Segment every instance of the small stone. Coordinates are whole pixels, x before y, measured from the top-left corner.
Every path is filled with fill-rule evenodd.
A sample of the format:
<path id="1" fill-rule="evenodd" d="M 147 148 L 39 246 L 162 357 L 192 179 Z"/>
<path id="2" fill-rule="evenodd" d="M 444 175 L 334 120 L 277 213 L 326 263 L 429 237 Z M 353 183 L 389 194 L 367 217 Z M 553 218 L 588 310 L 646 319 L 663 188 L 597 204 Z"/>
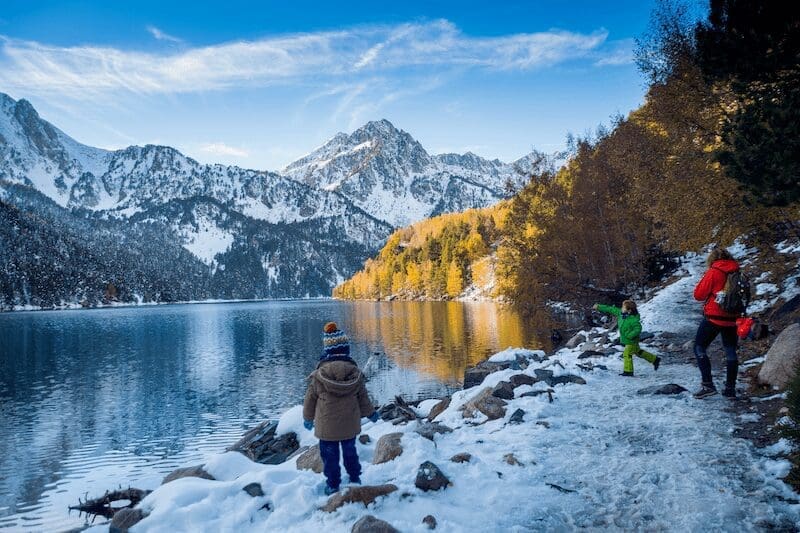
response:
<path id="1" fill-rule="evenodd" d="M 469 453 L 463 452 L 455 455 L 450 458 L 450 461 L 457 463 L 463 463 L 470 462 L 472 456 Z"/>
<path id="2" fill-rule="evenodd" d="M 372 503 L 379 497 L 389 494 L 398 490 L 396 486 L 392 484 L 384 484 L 386 485 L 368 486 L 355 486 L 338 492 L 331 496 L 322 510 L 326 512 L 332 512 L 346 504 L 357 502 L 363 503 L 365 507 Z"/>
<path id="3" fill-rule="evenodd" d="M 370 443 L 371 441 L 371 437 L 367 434 L 361 434 L 358 439 L 361 444 L 365 445 Z"/>
<path id="4" fill-rule="evenodd" d="M 438 422 L 421 422 L 415 430 L 416 433 L 429 440 L 433 441 L 436 434 L 452 433 L 453 429 L 445 425 Z"/>
<path id="5" fill-rule="evenodd" d="M 430 530 L 436 529 L 437 525 L 437 521 L 435 517 L 432 515 L 428 515 L 423 518 L 422 523 L 426 525 Z"/>
<path id="6" fill-rule="evenodd" d="M 310 470 L 316 473 L 321 473 L 323 470 L 323 465 L 318 444 L 315 444 L 298 457 L 296 461 L 296 468 L 299 470 Z"/>
<path id="7" fill-rule="evenodd" d="M 515 457 L 513 453 L 508 453 L 503 456 L 504 461 L 508 464 L 512 466 L 523 466 L 523 464 Z"/>
<path id="8" fill-rule="evenodd" d="M 141 509 L 133 508 L 122 508 L 114 514 L 109 527 L 109 533 L 127 533 L 129 529 L 145 518 L 147 516 Z"/>
<path id="9" fill-rule="evenodd" d="M 401 444 L 401 441 L 403 434 L 399 432 L 386 434 L 380 437 L 376 444 L 373 459 L 373 464 L 380 464 L 391 461 L 403 453 L 403 448 Z"/>
<path id="10" fill-rule="evenodd" d="M 552 386 L 560 384 L 566 384 L 570 383 L 575 384 L 586 384 L 585 379 L 579 376 L 568 374 L 555 377 L 548 383 Z"/>
<path id="11" fill-rule="evenodd" d="M 366 515 L 359 519 L 353 526 L 350 533 L 400 533 L 399 531 L 388 523 L 371 515 Z"/>
<path id="12" fill-rule="evenodd" d="M 539 425 L 548 429 L 550 428 L 550 423 L 547 421 L 541 420 L 536 422 L 536 425 Z"/>
<path id="13" fill-rule="evenodd" d="M 190 477 L 194 477 L 211 480 L 215 479 L 214 477 L 203 469 L 203 465 L 191 466 L 193 467 L 178 468 L 166 476 L 162 481 L 162 485 L 181 478 Z"/>
<path id="14" fill-rule="evenodd" d="M 593 349 L 591 350 L 587 350 L 582 352 L 578 357 L 578 359 L 585 359 L 595 357 L 604 357 L 607 355 L 604 353 Z"/>
<path id="15" fill-rule="evenodd" d="M 415 482 L 416 487 L 424 491 L 436 491 L 451 485 L 450 481 L 436 465 L 430 461 L 426 461 L 419 466 Z"/>
<path id="16" fill-rule="evenodd" d="M 644 388 L 637 391 L 637 394 L 644 395 L 675 395 L 687 391 L 687 389 L 677 384 L 671 383 L 673 384 L 660 385 L 656 385 Z"/>
<path id="17" fill-rule="evenodd" d="M 260 497 L 264 496 L 263 490 L 260 484 L 256 482 L 252 482 L 241 489 L 252 497 Z"/>
<path id="18" fill-rule="evenodd" d="M 525 411 L 521 409 L 516 409 L 509 419 L 508 423 L 514 425 L 523 423 L 524 419 Z"/>
<path id="19" fill-rule="evenodd" d="M 783 415 L 788 414 L 789 412 L 789 408 L 784 406 L 785 407 L 781 407 L 778 412 Z"/>

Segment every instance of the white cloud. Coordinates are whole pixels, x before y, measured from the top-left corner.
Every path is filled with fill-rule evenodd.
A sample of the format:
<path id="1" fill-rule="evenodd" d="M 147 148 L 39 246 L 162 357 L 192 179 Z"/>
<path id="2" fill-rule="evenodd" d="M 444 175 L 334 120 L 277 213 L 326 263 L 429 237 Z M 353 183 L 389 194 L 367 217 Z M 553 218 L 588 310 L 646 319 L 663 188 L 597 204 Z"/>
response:
<path id="1" fill-rule="evenodd" d="M 154 26 L 148 25 L 146 29 L 155 39 L 178 43 L 182 43 L 184 41 L 181 39 L 166 33 Z"/>
<path id="2" fill-rule="evenodd" d="M 448 20 L 433 22 L 356 28 L 348 30 L 293 34 L 207 46 L 147 53 L 100 46 L 59 47 L 36 42 L 0 37 L 0 86 L 26 94 L 51 95 L 86 100 L 128 92 L 139 94 L 153 94 L 199 92 L 242 86 L 265 86 L 309 80 L 335 83 L 339 81 L 357 83 L 355 76 L 381 76 L 402 75 L 398 70 L 410 68 L 440 71 L 444 68 L 481 69 L 520 71 L 543 67 L 578 58 L 588 58 L 607 40 L 607 31 L 601 30 L 586 34 L 558 30 L 492 37 L 477 37 L 465 35 Z M 151 26 L 147 29 L 158 39 L 176 39 Z"/>
<path id="3" fill-rule="evenodd" d="M 221 156 L 225 156 L 243 158 L 249 157 L 249 152 L 243 149 L 227 145 L 220 142 L 206 144 L 200 147 L 200 151 L 211 154 Z"/>
<path id="4" fill-rule="evenodd" d="M 627 39 L 608 43 L 604 49 L 597 51 L 598 59 L 594 62 L 595 66 L 615 66 L 631 64 L 635 61 L 634 52 L 635 43 L 633 39 Z"/>

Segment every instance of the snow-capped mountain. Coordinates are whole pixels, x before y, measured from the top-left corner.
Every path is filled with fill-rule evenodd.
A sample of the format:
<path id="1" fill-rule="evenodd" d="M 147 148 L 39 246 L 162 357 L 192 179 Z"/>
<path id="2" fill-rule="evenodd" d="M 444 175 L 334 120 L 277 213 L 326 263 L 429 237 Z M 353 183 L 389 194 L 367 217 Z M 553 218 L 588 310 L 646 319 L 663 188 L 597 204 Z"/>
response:
<path id="1" fill-rule="evenodd" d="M 331 287 L 357 270 L 365 259 L 376 252 L 393 229 L 444 212 L 490 205 L 503 197 L 506 182 L 521 179 L 514 166 L 468 154 L 431 155 L 408 134 L 384 120 L 369 123 L 351 134 L 339 133 L 320 148 L 277 173 L 216 164 L 204 165 L 170 147 L 149 145 L 110 151 L 83 145 L 41 118 L 31 104 L 0 93 L 0 199 L 22 210 L 35 209 L 44 202 L 39 196 L 21 206 L 19 186 L 30 188 L 56 204 L 47 207 L 49 214 L 60 208 L 64 217 L 81 217 L 86 223 L 75 223 L 71 236 L 87 223 L 112 220 L 123 223 L 114 225 L 114 232 L 147 224 L 152 239 L 153 227 L 160 227 L 164 242 L 183 247 L 208 271 L 208 277 L 226 280 L 220 287 L 206 279 L 207 294 L 240 297 L 327 295 Z M 49 242 L 58 238 L 57 227 L 42 240 Z"/>
<path id="2" fill-rule="evenodd" d="M 318 189 L 340 192 L 363 210 L 395 227 L 400 227 L 443 212 L 488 205 L 503 197 L 507 180 L 516 181 L 521 178 L 514 166 L 496 160 L 490 161 L 471 153 L 461 155 L 455 154 L 431 155 L 409 134 L 396 128 L 387 119 L 368 123 L 351 134 L 339 133 L 319 148 L 283 169 L 284 175 Z"/>

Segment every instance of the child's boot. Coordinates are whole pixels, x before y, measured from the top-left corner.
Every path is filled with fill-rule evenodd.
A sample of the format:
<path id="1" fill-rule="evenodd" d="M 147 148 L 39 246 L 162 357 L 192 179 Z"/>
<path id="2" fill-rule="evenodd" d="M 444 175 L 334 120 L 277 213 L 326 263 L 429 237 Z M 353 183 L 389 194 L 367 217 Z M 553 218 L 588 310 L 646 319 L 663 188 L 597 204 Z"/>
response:
<path id="1" fill-rule="evenodd" d="M 631 371 L 624 371 L 618 375 L 628 377 L 634 377 L 634 373 Z"/>
<path id="2" fill-rule="evenodd" d="M 324 490 L 324 494 L 328 496 L 329 496 L 339 491 L 339 487 L 333 487 L 326 483 L 325 489 Z"/>
<path id="3" fill-rule="evenodd" d="M 655 371 L 657 371 L 660 365 L 661 359 L 658 355 L 653 362 L 653 367 Z"/>

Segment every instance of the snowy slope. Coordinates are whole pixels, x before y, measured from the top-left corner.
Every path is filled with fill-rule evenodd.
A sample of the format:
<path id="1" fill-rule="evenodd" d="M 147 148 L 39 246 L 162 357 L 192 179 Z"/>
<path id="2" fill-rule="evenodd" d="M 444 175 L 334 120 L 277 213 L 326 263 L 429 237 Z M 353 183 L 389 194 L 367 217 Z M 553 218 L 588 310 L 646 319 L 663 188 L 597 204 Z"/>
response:
<path id="1" fill-rule="evenodd" d="M 450 407 L 436 419 L 456 430 L 427 441 L 414 432 L 417 422 L 397 427 L 386 422 L 366 423 L 362 431 L 373 438 L 369 445 L 358 444 L 365 484 L 395 483 L 400 489 L 367 508 L 352 503 L 329 515 L 318 508 L 324 505 L 323 476 L 296 470 L 293 459 L 275 467 L 256 464 L 236 453 L 208 456 L 205 467 L 218 481 L 187 478 L 157 488 L 140 506 L 150 515 L 137 525 L 137 531 L 169 531 L 185 529 L 319 531 L 348 532 L 357 518 L 371 513 L 403 531 L 425 531 L 421 519 L 431 513 L 438 521 L 437 531 L 569 531 L 576 530 L 720 531 L 793 530 L 800 521 L 800 506 L 795 493 L 779 479 L 789 472 L 789 462 L 779 456 L 792 450 L 784 441 L 768 449 L 756 450 L 750 442 L 732 437 L 735 422 L 720 396 L 698 402 L 687 393 L 674 396 L 639 395 L 637 390 L 653 384 L 678 383 L 690 388 L 698 381 L 697 368 L 683 364 L 665 364 L 657 371 L 637 359 L 637 379 L 618 377 L 622 365 L 619 354 L 598 361 L 608 368 L 589 371 L 578 368 L 580 348 L 563 350 L 538 363 L 526 349 L 510 349 L 493 357 L 497 361 L 522 356 L 532 362 L 523 373 L 533 376 L 538 368 L 584 377 L 586 384 L 555 385 L 552 404 L 546 396 L 520 397 L 526 391 L 547 388 L 543 382 L 517 388 L 503 419 L 486 422 L 464 420 L 459 408 L 485 386 L 492 386 L 520 371 L 508 370 L 492 373 L 481 386 L 454 393 Z M 657 294 L 647 307 L 652 325 L 671 323 L 675 308 L 663 304 L 675 300 L 688 307 L 692 295 L 684 292 L 695 276 L 694 263 L 687 268 L 689 274 Z M 438 492 L 423 493 L 413 485 L 416 469 L 424 461 L 434 461 L 450 479 L 452 486 Z M 382 434 L 402 431 L 403 454 L 387 464 L 371 465 L 375 443 Z M 303 445 L 317 442 L 302 426 L 299 406 L 284 413 L 279 431 L 296 431 Z M 252 482 L 260 483 L 266 496 L 251 499 L 241 488 Z M 470 463 L 453 464 L 448 458 L 463 451 L 473 455 Z M 516 408 L 525 410 L 523 423 L 511 426 L 507 421 Z M 521 465 L 511 465 L 503 458 L 511 452 Z M 273 510 L 260 509 L 269 500 Z"/>

